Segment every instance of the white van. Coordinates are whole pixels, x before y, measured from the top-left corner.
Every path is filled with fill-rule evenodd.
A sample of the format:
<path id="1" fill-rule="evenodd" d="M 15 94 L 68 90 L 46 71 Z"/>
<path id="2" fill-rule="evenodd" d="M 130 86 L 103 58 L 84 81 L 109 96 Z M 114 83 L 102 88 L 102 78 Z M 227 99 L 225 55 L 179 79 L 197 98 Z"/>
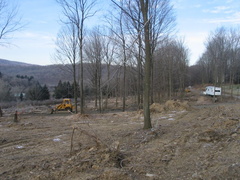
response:
<path id="1" fill-rule="evenodd" d="M 204 94 L 206 95 L 215 96 L 213 95 L 217 96 L 220 96 L 221 94 L 221 87 L 209 86 L 207 86 L 205 91 Z"/>

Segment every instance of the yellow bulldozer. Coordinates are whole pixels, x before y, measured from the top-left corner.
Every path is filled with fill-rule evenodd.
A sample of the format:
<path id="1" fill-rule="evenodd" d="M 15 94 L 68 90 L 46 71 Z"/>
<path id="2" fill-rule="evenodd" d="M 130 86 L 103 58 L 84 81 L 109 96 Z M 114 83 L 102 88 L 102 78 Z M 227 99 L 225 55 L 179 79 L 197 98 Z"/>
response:
<path id="1" fill-rule="evenodd" d="M 75 108 L 74 107 L 71 102 L 71 99 L 67 98 L 63 99 L 62 103 L 57 105 L 56 106 L 55 111 L 70 111 L 73 112 L 71 111 Z"/>

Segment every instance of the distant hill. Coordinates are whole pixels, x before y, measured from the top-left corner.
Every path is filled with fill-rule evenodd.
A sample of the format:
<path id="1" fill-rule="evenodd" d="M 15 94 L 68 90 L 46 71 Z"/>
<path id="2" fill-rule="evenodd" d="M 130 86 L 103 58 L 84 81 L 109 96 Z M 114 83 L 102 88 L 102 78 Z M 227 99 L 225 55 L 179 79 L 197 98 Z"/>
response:
<path id="1" fill-rule="evenodd" d="M 29 64 L 1 59 L 0 60 L 0 72 L 4 75 L 15 77 L 16 75 L 20 75 L 26 76 L 24 75 L 30 76 L 28 77 L 33 76 L 35 80 L 39 81 L 42 85 L 46 84 L 48 86 L 56 86 L 60 80 L 64 82 L 64 81 L 68 81 L 73 82 L 72 72 L 68 70 L 71 69 L 71 65 L 61 65 L 63 64 L 55 65 L 49 65 L 45 66 Z M 84 80 L 86 83 L 90 83 L 87 77 L 89 77 L 89 72 L 88 70 L 89 64 L 84 64 Z M 103 78 L 107 76 L 107 70 L 106 66 L 103 65 L 102 69 L 103 75 L 104 73 Z M 114 66 L 111 67 L 114 68 Z"/>
<path id="2" fill-rule="evenodd" d="M 0 66 L 32 66 L 33 64 L 24 63 L 22 62 L 12 61 L 4 59 L 0 59 Z"/>
<path id="3" fill-rule="evenodd" d="M 46 66 L 36 65 L 19 62 L 6 60 L 4 59 L 0 59 L 0 72 L 4 75 L 15 77 L 17 75 L 21 75 L 25 76 L 25 75 L 29 76 L 33 76 L 35 80 L 39 81 L 41 84 L 45 84 L 49 86 L 56 86 L 59 81 L 59 80 L 66 81 L 71 81 L 72 79 L 71 74 L 67 69 L 67 68 L 62 65 L 50 65 Z"/>

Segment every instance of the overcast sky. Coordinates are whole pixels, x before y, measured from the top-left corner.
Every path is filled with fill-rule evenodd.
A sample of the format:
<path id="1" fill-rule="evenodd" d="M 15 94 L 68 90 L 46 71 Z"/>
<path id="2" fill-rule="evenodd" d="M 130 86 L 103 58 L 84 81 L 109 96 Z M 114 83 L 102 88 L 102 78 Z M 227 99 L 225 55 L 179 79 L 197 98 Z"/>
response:
<path id="1" fill-rule="evenodd" d="M 27 25 L 19 32 L 15 33 L 13 38 L 11 40 L 12 45 L 7 47 L 0 46 L 0 58 L 10 60 L 42 65 L 56 64 L 53 57 L 55 47 L 54 44 L 54 40 L 60 28 L 59 19 L 61 17 L 60 8 L 55 0 L 11 0 L 10 2 L 16 1 L 20 6 L 19 11 L 22 16 L 22 22 Z M 240 28 L 240 0 L 172 0 L 176 14 L 177 20 L 177 35 L 185 40 L 185 45 L 190 49 L 190 65 L 194 65 L 204 51 L 204 43 L 211 32 L 215 31 L 216 28 L 222 26 L 236 28 Z M 110 0 L 99 1 L 99 8 L 105 7 L 110 4 Z M 89 23 L 89 27 L 95 23 L 93 21 Z"/>

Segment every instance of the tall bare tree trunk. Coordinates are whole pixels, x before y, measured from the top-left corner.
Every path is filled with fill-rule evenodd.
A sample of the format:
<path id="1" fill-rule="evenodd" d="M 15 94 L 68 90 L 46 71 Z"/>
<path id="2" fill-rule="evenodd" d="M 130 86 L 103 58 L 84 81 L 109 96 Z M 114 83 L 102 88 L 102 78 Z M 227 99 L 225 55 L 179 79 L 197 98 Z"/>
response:
<path id="1" fill-rule="evenodd" d="M 123 107 L 122 111 L 124 112 L 126 107 L 126 52 L 125 48 L 126 50 L 125 46 L 123 49 L 124 53 L 124 57 L 123 68 Z M 124 43 L 125 45 L 125 40 Z"/>
<path id="2" fill-rule="evenodd" d="M 150 114 L 150 94 L 151 68 L 151 54 L 150 35 L 149 27 L 148 9 L 149 1 L 147 0 L 140 0 L 141 6 L 141 11 L 143 16 L 144 24 L 144 33 L 145 51 L 145 66 L 144 71 L 145 69 L 144 78 L 144 95 L 143 93 L 144 99 L 143 105 L 144 115 L 144 129 L 147 129 L 152 128 Z"/>
<path id="3" fill-rule="evenodd" d="M 107 109 L 108 107 L 108 100 L 110 93 L 110 63 L 107 63 L 107 80 L 108 84 L 107 82 L 106 96 L 104 107 L 104 109 Z"/>
<path id="4" fill-rule="evenodd" d="M 98 91 L 97 78 L 97 69 L 95 69 L 94 81 L 95 95 L 95 107 L 97 110 L 98 104 Z"/>
<path id="5" fill-rule="evenodd" d="M 150 80 L 151 78 L 150 89 L 150 100 L 151 104 L 154 103 L 154 90 L 153 86 L 154 82 L 153 70 L 154 64 L 153 65 L 154 62 L 152 56 L 152 52 L 151 55 L 151 59 L 150 57 L 151 61 L 150 63 L 151 63 L 150 67 L 151 65 L 151 76 Z"/>
<path id="6" fill-rule="evenodd" d="M 138 109 L 141 109 L 142 107 L 142 52 L 141 54 L 142 50 L 142 39 L 140 33 L 140 27 L 138 27 L 138 53 L 137 62 L 138 72 L 137 87 L 137 97 Z"/>
<path id="7" fill-rule="evenodd" d="M 74 73 L 73 71 L 74 76 L 73 74 L 74 78 L 74 95 L 75 109 L 75 111 L 76 115 L 78 111 L 77 110 L 77 102 L 78 92 L 77 94 L 78 90 L 77 86 L 76 73 L 76 69 L 75 68 L 77 67 L 74 67 Z"/>
<path id="8" fill-rule="evenodd" d="M 84 39 L 80 38 L 80 113 L 83 114 L 84 112 L 84 94 L 83 89 L 84 91 L 83 84 L 83 40 Z M 82 31 L 81 33 L 81 38 L 82 36 Z"/>
<path id="9" fill-rule="evenodd" d="M 117 109 L 118 105 L 118 101 L 119 93 L 119 87 L 120 89 L 119 84 L 120 79 L 119 81 L 120 77 L 119 79 L 119 74 L 118 72 L 116 86 L 115 91 L 116 99 L 115 104 Z"/>
<path id="10" fill-rule="evenodd" d="M 98 93 L 99 103 L 99 112 L 102 113 L 102 97 L 101 82 L 101 63 L 99 60 L 97 63 L 98 69 L 97 67 L 98 71 L 98 77 L 97 75 L 98 79 L 97 78 L 98 83 L 96 84 L 98 84 L 98 88 L 99 94 Z"/>
<path id="11" fill-rule="evenodd" d="M 142 108 L 141 107 L 141 102 L 142 104 L 141 99 L 141 91 L 142 93 L 141 88 L 142 87 L 141 84 L 142 86 L 141 79 L 141 68 L 142 70 L 141 63 L 141 57 L 140 52 L 139 50 L 138 59 L 138 72 L 137 87 L 137 99 L 138 109 Z M 140 47 L 139 48 L 140 50 Z"/>

